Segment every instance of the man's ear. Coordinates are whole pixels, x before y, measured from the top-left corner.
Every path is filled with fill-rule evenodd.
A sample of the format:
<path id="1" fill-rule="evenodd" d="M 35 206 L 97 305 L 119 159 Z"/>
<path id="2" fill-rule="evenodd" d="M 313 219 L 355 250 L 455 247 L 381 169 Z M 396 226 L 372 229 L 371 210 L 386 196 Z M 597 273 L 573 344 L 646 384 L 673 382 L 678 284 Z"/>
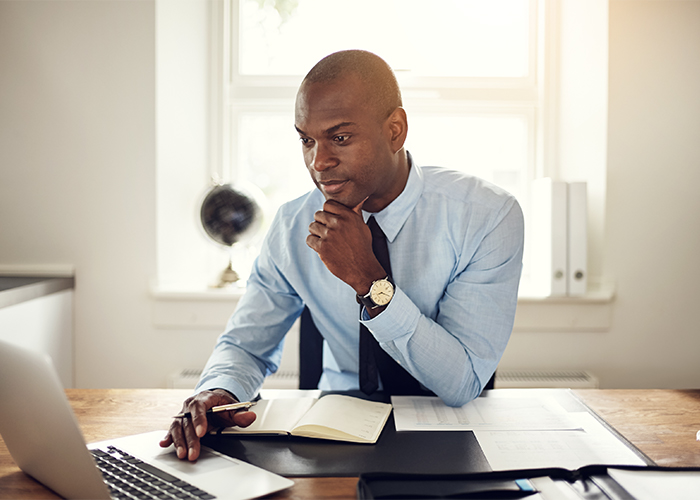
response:
<path id="1" fill-rule="evenodd" d="M 387 119 L 386 123 L 389 140 L 390 138 L 392 152 L 395 153 L 402 149 L 406 140 L 408 127 L 407 122 L 407 118 L 405 110 L 401 107 L 397 107 L 390 115 Z"/>

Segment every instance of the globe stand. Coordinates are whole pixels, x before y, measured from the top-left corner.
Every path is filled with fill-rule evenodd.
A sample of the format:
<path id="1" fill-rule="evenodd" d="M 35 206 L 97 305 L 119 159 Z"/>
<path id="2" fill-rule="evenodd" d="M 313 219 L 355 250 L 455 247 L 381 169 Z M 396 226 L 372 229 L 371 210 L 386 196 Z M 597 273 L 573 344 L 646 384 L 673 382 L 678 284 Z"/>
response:
<path id="1" fill-rule="evenodd" d="M 205 233 L 215 242 L 228 248 L 229 254 L 229 262 L 227 268 L 221 272 L 218 283 L 209 285 L 213 288 L 223 288 L 230 287 L 239 282 L 241 278 L 232 266 L 234 245 L 238 242 L 246 242 L 259 230 L 262 218 L 262 211 L 257 199 L 263 199 L 261 194 L 257 195 L 253 189 L 251 195 L 244 190 L 236 190 L 229 184 L 222 184 L 216 183 L 205 196 L 201 204 L 200 215 L 200 220 Z"/>
<path id="2" fill-rule="evenodd" d="M 214 286 L 217 288 L 225 288 L 233 285 L 239 281 L 240 277 L 238 273 L 232 268 L 232 259 L 229 255 L 229 263 L 226 269 L 223 270 L 220 275 L 219 282 Z"/>

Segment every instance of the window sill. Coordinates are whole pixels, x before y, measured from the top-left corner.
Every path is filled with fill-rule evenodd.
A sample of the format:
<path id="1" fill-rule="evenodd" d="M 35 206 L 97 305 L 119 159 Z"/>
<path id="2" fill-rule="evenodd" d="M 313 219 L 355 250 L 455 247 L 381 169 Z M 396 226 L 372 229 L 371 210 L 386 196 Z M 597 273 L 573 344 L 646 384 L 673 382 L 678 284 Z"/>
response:
<path id="1" fill-rule="evenodd" d="M 150 291 L 152 299 L 152 322 L 157 328 L 174 329 L 214 329 L 223 330 L 238 301 L 243 295 L 245 291 L 244 287 L 216 288 L 199 287 L 183 288 L 164 288 L 158 285 L 152 285 Z"/>
<path id="2" fill-rule="evenodd" d="M 518 306 L 515 319 L 514 332 L 603 332 L 609 330 L 612 316 L 612 306 L 615 296 L 613 287 L 609 285 L 592 285 L 584 296 L 542 297 L 521 292 L 518 299 Z"/>
<path id="3" fill-rule="evenodd" d="M 593 286 L 587 294 L 582 296 L 544 297 L 520 293 L 513 332 L 603 332 L 609 330 L 611 321 L 614 290 L 612 286 Z M 153 323 L 156 327 L 170 329 L 223 329 L 238 301 L 244 295 L 245 287 L 235 287 L 223 289 L 209 288 L 189 288 L 171 289 L 153 285 L 151 289 Z"/>

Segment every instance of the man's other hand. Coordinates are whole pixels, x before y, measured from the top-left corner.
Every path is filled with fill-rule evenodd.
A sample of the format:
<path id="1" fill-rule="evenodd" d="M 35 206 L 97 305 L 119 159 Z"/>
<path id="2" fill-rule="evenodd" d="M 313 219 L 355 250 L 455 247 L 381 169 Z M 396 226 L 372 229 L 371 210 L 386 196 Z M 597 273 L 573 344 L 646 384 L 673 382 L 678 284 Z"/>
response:
<path id="1" fill-rule="evenodd" d="M 356 293 L 366 294 L 374 280 L 383 278 L 387 274 L 378 261 L 372 250 L 372 237 L 371 232 L 365 223 L 361 214 L 361 208 L 364 201 L 354 208 L 349 208 L 333 200 L 329 200 L 324 203 L 322 210 L 315 213 L 314 220 L 309 227 L 309 234 L 306 240 L 307 245 L 317 253 L 328 270 L 337 277 L 355 289 Z"/>
<path id="2" fill-rule="evenodd" d="M 167 447 L 174 444 L 178 458 L 193 461 L 199 457 L 200 451 L 200 440 L 210 429 L 233 426 L 246 427 L 253 423 L 256 417 L 255 413 L 248 411 L 224 411 L 207 415 L 206 411 L 213 407 L 238 402 L 230 393 L 222 389 L 217 389 L 210 391 L 203 391 L 185 400 L 182 407 L 181 413 L 189 412 L 191 417 L 182 417 L 174 419 L 166 436 L 160 442 L 160 447 Z"/>

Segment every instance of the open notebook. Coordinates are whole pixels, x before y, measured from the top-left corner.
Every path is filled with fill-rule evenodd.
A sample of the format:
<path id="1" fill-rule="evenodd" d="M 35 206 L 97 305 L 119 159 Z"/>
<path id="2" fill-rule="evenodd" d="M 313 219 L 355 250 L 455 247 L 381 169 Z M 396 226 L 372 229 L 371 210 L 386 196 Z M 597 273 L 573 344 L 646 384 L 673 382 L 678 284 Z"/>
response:
<path id="1" fill-rule="evenodd" d="M 326 395 L 319 399 L 308 397 L 261 400 L 251 410 L 258 416 L 251 426 L 243 428 L 237 427 L 224 428 L 220 433 L 239 435 L 285 435 L 359 443 L 376 443 L 393 407 L 389 404 L 365 400 L 345 395 Z"/>
<path id="2" fill-rule="evenodd" d="M 194 463 L 178 460 L 172 448 L 162 449 L 158 444 L 166 430 L 124 437 L 86 445 L 71 408 L 49 358 L 28 350 L 0 341 L 0 433 L 15 462 L 23 471 L 63 497 L 99 499 L 104 498 L 144 498 L 147 492 L 155 498 L 163 498 L 167 493 L 179 498 L 198 498 L 204 500 L 215 498 L 240 499 L 253 498 L 291 487 L 292 481 L 242 461 L 230 458 L 204 447 L 200 458 Z M 151 483 L 145 486 L 136 480 Z"/>

